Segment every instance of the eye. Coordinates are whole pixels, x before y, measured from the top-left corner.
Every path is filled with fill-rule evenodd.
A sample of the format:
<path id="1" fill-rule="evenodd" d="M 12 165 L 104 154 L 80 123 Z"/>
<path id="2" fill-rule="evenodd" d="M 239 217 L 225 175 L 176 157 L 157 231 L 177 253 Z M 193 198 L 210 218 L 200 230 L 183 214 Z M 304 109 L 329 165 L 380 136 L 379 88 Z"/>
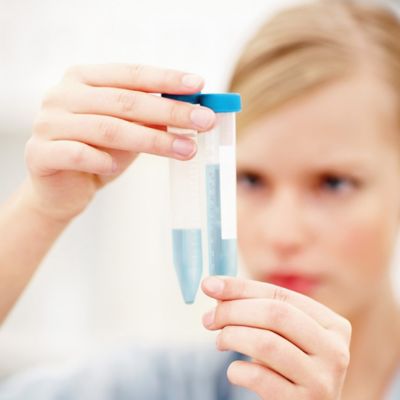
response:
<path id="1" fill-rule="evenodd" d="M 238 185 L 243 186 L 246 188 L 250 188 L 252 189 L 261 187 L 263 183 L 262 180 L 261 176 L 255 173 L 249 172 L 238 172 L 237 177 L 237 181 Z"/>
<path id="2" fill-rule="evenodd" d="M 331 174 L 327 174 L 322 177 L 321 182 L 322 189 L 331 192 L 342 192 L 351 189 L 355 186 L 355 183 L 353 179 L 351 179 L 341 176 Z"/>

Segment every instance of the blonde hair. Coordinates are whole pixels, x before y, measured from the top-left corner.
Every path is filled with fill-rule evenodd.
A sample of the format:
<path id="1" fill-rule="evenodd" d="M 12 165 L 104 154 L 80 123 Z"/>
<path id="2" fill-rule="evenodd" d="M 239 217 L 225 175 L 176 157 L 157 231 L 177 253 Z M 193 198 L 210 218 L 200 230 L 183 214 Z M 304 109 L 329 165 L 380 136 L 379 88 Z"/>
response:
<path id="1" fill-rule="evenodd" d="M 241 93 L 243 101 L 243 111 L 237 115 L 238 133 L 256 119 L 295 98 L 308 93 L 312 90 L 336 79 L 342 78 L 358 72 L 360 68 L 366 68 L 375 73 L 382 74 L 383 78 L 392 86 L 399 97 L 399 112 L 400 110 L 400 22 L 390 10 L 382 6 L 371 6 L 348 0 L 320 0 L 315 2 L 287 9 L 278 14 L 264 24 L 246 45 L 235 67 L 228 90 Z"/>

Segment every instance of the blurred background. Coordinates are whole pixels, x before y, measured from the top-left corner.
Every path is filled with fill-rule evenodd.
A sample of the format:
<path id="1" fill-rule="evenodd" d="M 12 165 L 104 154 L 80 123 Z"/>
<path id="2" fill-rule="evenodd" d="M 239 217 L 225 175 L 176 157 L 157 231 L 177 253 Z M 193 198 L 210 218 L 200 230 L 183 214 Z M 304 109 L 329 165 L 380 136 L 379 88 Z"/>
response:
<path id="1" fill-rule="evenodd" d="M 202 328 L 200 316 L 214 304 L 199 292 L 195 306 L 187 306 L 183 303 L 173 268 L 168 221 L 168 166 L 167 160 L 154 156 L 141 156 L 122 178 L 101 191 L 93 203 L 80 218 L 74 221 L 52 249 L 22 297 L 0 330 L 0 377 L 39 363 L 56 363 L 86 354 L 132 343 L 172 343 L 213 341 L 215 335 Z M 45 91 L 60 80 L 65 69 L 72 64 L 118 62 L 152 64 L 201 74 L 206 80 L 205 92 L 224 91 L 232 67 L 245 41 L 266 17 L 280 8 L 298 2 L 294 0 L 211 1 L 191 2 L 180 0 L 115 1 L 93 0 L 40 0 L 0 0 L 0 201 L 4 201 L 27 175 L 23 157 L 25 143 L 31 133 L 31 125 Z M 396 291 L 400 293 L 400 269 L 394 266 Z M 400 257 L 396 253 L 393 265 L 399 265 Z"/>

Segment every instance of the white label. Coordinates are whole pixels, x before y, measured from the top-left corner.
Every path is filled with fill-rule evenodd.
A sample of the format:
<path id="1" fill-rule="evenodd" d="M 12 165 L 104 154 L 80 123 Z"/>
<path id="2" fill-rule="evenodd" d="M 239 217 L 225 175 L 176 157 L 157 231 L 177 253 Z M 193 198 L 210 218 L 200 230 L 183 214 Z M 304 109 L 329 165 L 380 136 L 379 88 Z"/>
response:
<path id="1" fill-rule="evenodd" d="M 237 235 L 236 197 L 236 169 L 235 150 L 234 146 L 220 146 L 219 150 L 220 160 L 220 190 L 221 212 L 221 233 L 222 239 L 235 239 Z"/>

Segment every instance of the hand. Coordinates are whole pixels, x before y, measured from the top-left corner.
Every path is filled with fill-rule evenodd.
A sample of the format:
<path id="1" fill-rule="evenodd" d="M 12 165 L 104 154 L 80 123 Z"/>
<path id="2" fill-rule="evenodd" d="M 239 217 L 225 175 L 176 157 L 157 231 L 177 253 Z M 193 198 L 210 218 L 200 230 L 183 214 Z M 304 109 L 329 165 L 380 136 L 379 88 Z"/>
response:
<path id="1" fill-rule="evenodd" d="M 177 71 L 138 65 L 109 64 L 103 65 L 74 66 L 68 70 L 59 84 L 49 91 L 45 97 L 35 123 L 32 136 L 26 146 L 26 160 L 30 174 L 28 197 L 29 204 L 41 213 L 58 220 L 68 221 L 84 209 L 97 190 L 123 172 L 141 152 L 176 158 L 182 160 L 190 159 L 196 152 L 195 143 L 188 138 L 184 139 L 166 132 L 166 125 L 205 131 L 215 122 L 215 114 L 209 109 L 162 98 L 151 93 L 191 94 L 200 91 L 204 84 L 201 77 Z"/>
<path id="2" fill-rule="evenodd" d="M 351 326 L 348 321 L 323 305 L 306 296 L 268 283 L 225 277 L 207 277 L 202 284 L 202 289 L 209 296 L 219 301 L 217 307 L 203 317 L 203 323 L 209 330 L 221 330 L 217 338 L 217 349 L 236 351 L 251 357 L 252 361 L 235 361 L 228 368 L 227 375 L 231 383 L 242 386 L 258 394 L 263 399 L 276 400 L 339 400 L 349 360 L 349 346 L 351 334 Z"/>

